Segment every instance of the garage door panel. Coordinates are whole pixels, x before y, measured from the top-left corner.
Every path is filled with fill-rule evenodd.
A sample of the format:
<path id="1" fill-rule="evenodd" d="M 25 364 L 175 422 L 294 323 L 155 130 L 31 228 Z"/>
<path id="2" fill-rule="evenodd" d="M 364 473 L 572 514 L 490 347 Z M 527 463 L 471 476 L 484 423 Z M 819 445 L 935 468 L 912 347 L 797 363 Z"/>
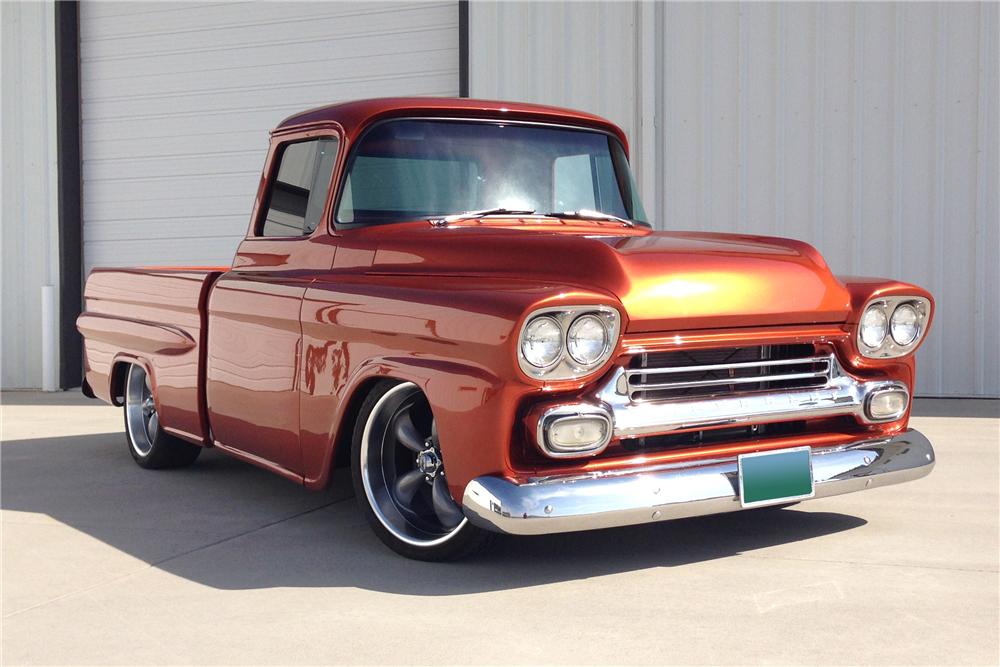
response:
<path id="1" fill-rule="evenodd" d="M 320 86 L 309 96 L 302 96 L 293 102 L 284 97 L 280 103 L 256 108 L 234 106 L 222 100 L 217 102 L 225 107 L 173 113 L 161 110 L 143 115 L 126 115 L 84 120 L 84 131 L 112 131 L 118 135 L 141 139 L 150 131 L 157 136 L 175 136 L 182 140 L 186 132 L 195 130 L 199 133 L 236 129 L 249 131 L 255 129 L 265 138 L 267 131 L 284 118 L 304 109 L 332 102 L 361 98 L 416 94 L 411 92 L 417 83 L 420 89 L 432 91 L 428 94 L 448 94 L 450 81 L 456 77 L 451 72 L 418 77 L 394 77 L 381 80 L 335 83 Z"/>
<path id="2" fill-rule="evenodd" d="M 301 20 L 281 24 L 261 23 L 231 27 L 224 25 L 186 33 L 148 33 L 144 35 L 95 40 L 87 55 L 87 61 L 107 59 L 126 60 L 137 55 L 181 53 L 208 57 L 215 52 L 233 49 L 243 51 L 253 48 L 278 46 L 287 49 L 301 43 L 314 42 L 329 43 L 330 39 L 378 37 L 390 32 L 419 30 L 452 23 L 458 27 L 453 2 L 446 5 L 423 5 L 387 12 L 380 12 L 373 17 L 370 11 L 323 19 Z"/>
<path id="3" fill-rule="evenodd" d="M 433 70 L 457 70 L 454 49 L 447 47 L 440 47 L 432 41 L 408 48 L 404 41 L 392 48 L 392 52 L 366 53 L 375 49 L 370 45 L 346 56 L 333 58 L 320 58 L 310 61 L 293 61 L 297 81 L 324 81 L 358 72 L 365 76 Z M 216 94 L 233 87 L 239 72 L 246 69 L 245 59 L 240 58 L 242 65 L 212 69 L 199 69 L 195 78 L 190 71 L 150 75 L 146 66 L 132 75 L 101 79 L 94 79 L 87 83 L 87 102 L 92 103 L 156 95 L 177 96 Z M 253 73 L 257 89 L 288 84 L 288 63 L 272 63 L 253 67 Z M 147 64 L 151 67 L 157 64 L 151 59 Z M 442 37 L 449 31 L 438 31 Z"/>
<path id="4" fill-rule="evenodd" d="M 190 142 L 196 142 L 201 152 L 211 153 L 232 151 L 241 149 L 257 151 L 259 162 L 263 165 L 264 153 L 268 145 L 268 137 L 256 131 L 247 130 L 240 132 L 193 133 L 187 135 L 182 146 L 176 136 L 153 136 L 146 134 L 142 135 L 143 154 L 156 155 L 171 155 L 190 154 Z M 99 160 L 113 158 L 136 158 L 136 143 L 133 137 L 117 137 L 100 139 L 87 139 L 84 144 L 84 152 L 88 160 Z"/>
<path id="5" fill-rule="evenodd" d="M 154 19 L 158 22 L 163 20 L 164 15 L 175 12 L 184 11 L 180 4 L 166 1 L 147 2 L 138 7 L 131 3 L 115 2 L 93 3 L 86 13 L 80 16 L 81 23 L 95 20 L 106 21 L 112 20 L 117 21 L 126 20 L 130 17 L 157 15 Z M 228 5 L 251 6 L 251 2 L 244 0 L 243 2 L 223 0 L 219 2 L 202 2 L 189 4 L 187 8 L 195 10 L 212 7 L 222 7 Z"/>
<path id="6" fill-rule="evenodd" d="M 85 263 L 88 268 L 96 265 L 227 263 L 245 232 L 267 147 L 268 131 L 285 117 L 311 107 L 358 98 L 404 95 L 456 95 L 458 91 L 458 3 L 436 3 L 361 3 L 81 4 L 81 79 Z"/>
<path id="7" fill-rule="evenodd" d="M 92 205 L 100 208 L 89 208 L 103 219 L 116 219 L 123 214 L 116 206 L 122 202 L 146 202 L 143 215 L 132 214 L 136 217 L 156 217 L 161 209 L 153 202 L 185 196 L 205 196 L 232 197 L 234 202 L 242 194 L 245 203 L 238 212 L 250 216 L 250 202 L 255 195 L 260 176 L 259 172 L 221 175 L 211 179 L 212 187 L 206 186 L 204 176 L 190 175 L 172 178 L 152 178 L 115 181 L 111 180 L 85 181 L 83 191 L 86 207 Z M 85 216 L 85 232 L 90 219 Z"/>
<path id="8" fill-rule="evenodd" d="M 94 40 L 154 36 L 171 34 L 179 37 L 217 29 L 259 25 L 280 25 L 318 21 L 328 22 L 357 14 L 373 15 L 377 13 L 390 13 L 413 7 L 413 3 L 399 2 L 380 2 L 377 8 L 359 2 L 327 3 L 318 2 L 214 3 L 189 3 L 186 11 L 176 11 L 177 3 L 147 3 L 138 11 L 110 14 L 102 12 L 100 7 L 83 18 Z M 233 12 L 236 4 L 243 6 L 244 12 Z M 113 3 L 101 3 L 106 7 Z"/>
<path id="9" fill-rule="evenodd" d="M 134 140 L 136 144 L 135 155 L 145 154 L 142 143 L 147 136 L 175 140 L 173 152 L 197 150 L 197 141 L 190 138 L 187 134 L 197 135 L 234 130 L 250 133 L 255 131 L 262 139 L 267 139 L 267 132 L 279 121 L 294 112 L 295 108 L 286 104 L 274 104 L 269 107 L 239 111 L 211 112 L 173 116 L 162 114 L 155 117 L 127 118 L 110 118 L 82 122 L 84 136 L 114 136 L 118 139 Z M 267 150 L 258 143 L 262 165 Z M 89 141 L 84 138 L 84 156 Z"/>
<path id="10" fill-rule="evenodd" d="M 181 218 L 214 217 L 232 215 L 233 210 L 246 209 L 248 213 L 236 215 L 245 228 L 249 217 L 249 210 L 254 196 L 192 196 L 183 193 L 175 192 L 172 196 L 157 199 L 133 200 L 114 198 L 85 203 L 84 214 L 88 219 L 88 225 L 92 226 L 109 222 L 132 222 L 142 219 L 156 219 L 163 216 Z M 114 207 L 107 206 L 108 202 L 114 202 Z"/>
<path id="11" fill-rule="evenodd" d="M 237 112 L 244 108 L 253 108 L 260 103 L 262 95 L 281 92 L 283 103 L 297 107 L 314 103 L 319 99 L 326 100 L 336 97 L 345 98 L 365 89 L 384 90 L 387 84 L 398 90 L 399 81 L 405 80 L 408 85 L 433 85 L 454 78 L 455 70 L 451 67 L 429 72 L 412 67 L 407 67 L 402 64 L 397 72 L 380 72 L 373 75 L 379 77 L 377 81 L 370 78 L 352 77 L 345 79 L 328 79 L 264 87 L 235 88 L 221 91 L 217 94 L 209 93 L 182 95 L 163 95 L 135 97 L 125 97 L 99 102 L 84 103 L 81 114 L 85 120 L 120 119 L 146 117 L 176 116 L 182 114 L 198 115 L 208 111 Z M 318 98 L 319 90 L 324 93 Z M 169 104 L 169 111 L 164 110 Z"/>
<path id="12" fill-rule="evenodd" d="M 88 82 L 95 80 L 107 81 L 112 85 L 119 80 L 124 80 L 122 86 L 128 86 L 129 79 L 155 77 L 167 74 L 183 74 L 188 76 L 190 85 L 197 85 L 205 71 L 231 70 L 232 81 L 248 83 L 256 80 L 256 67 L 270 65 L 284 65 L 286 77 L 297 78 L 298 68 L 307 63 L 321 63 L 329 65 L 331 71 L 343 70 L 340 59 L 373 57 L 382 54 L 419 54 L 431 48 L 449 47 L 454 55 L 454 67 L 458 70 L 457 49 L 451 45 L 456 28 L 452 26 L 441 26 L 405 30 L 385 36 L 384 44 L 368 35 L 337 38 L 333 47 L 329 38 L 322 38 L 312 41 L 296 40 L 286 44 L 261 44 L 204 53 L 182 52 L 161 53 L 152 52 L 123 59 L 82 62 L 81 69 L 85 97 L 89 96 Z"/>
<path id="13" fill-rule="evenodd" d="M 244 235 L 247 228 L 247 220 L 242 216 L 224 215 L 214 216 L 200 215 L 184 217 L 177 215 L 170 215 L 165 217 L 144 219 L 141 227 L 133 221 L 94 222 L 92 228 L 93 236 L 103 239 L 113 239 L 121 241 L 136 240 L 153 240 L 174 239 L 179 235 L 193 239 Z M 163 213 L 169 213 L 171 209 L 165 209 Z"/>
<path id="14" fill-rule="evenodd" d="M 166 177 L 183 176 L 193 174 L 223 174 L 249 171 L 254 174 L 260 168 L 261 162 L 259 155 L 256 151 L 233 151 L 208 154 L 192 154 L 176 156 L 150 156 L 138 158 L 124 158 L 101 160 L 90 160 L 86 164 L 92 180 L 145 178 L 162 176 Z"/>

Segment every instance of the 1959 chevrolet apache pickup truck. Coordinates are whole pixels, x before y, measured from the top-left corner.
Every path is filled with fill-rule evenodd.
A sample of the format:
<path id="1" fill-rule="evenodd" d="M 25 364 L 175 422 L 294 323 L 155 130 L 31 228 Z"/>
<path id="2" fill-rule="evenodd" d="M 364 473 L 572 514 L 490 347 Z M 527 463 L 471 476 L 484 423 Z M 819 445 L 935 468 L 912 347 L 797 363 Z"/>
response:
<path id="1" fill-rule="evenodd" d="M 95 269 L 87 280 L 84 311 L 77 323 L 85 341 L 86 393 L 123 408 L 129 452 L 144 469 L 188 465 L 211 446 L 316 490 L 329 484 L 335 467 L 350 466 L 358 502 L 379 539 L 404 556 L 428 560 L 452 559 L 483 549 L 497 533 L 529 535 L 611 527 L 791 503 L 912 480 L 930 473 L 935 457 L 928 439 L 908 426 L 916 350 L 932 324 L 933 299 L 920 287 L 891 280 L 834 276 L 815 248 L 801 242 L 760 236 L 652 231 L 636 191 L 623 130 L 597 116 L 552 107 L 461 99 L 414 98 L 360 101 L 314 109 L 288 118 L 273 131 L 248 230 L 230 266 Z"/>

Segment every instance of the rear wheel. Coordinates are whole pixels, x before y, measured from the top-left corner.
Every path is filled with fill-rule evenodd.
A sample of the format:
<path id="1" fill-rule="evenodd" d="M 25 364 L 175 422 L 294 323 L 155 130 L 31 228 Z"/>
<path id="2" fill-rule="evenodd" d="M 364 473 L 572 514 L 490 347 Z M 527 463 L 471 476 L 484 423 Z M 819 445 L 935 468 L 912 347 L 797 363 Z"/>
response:
<path id="1" fill-rule="evenodd" d="M 492 542 L 496 535 L 471 525 L 449 491 L 434 418 L 425 396 L 416 385 L 406 382 L 382 381 L 372 390 L 361 409 L 355 428 L 352 450 L 352 478 L 362 511 L 376 534 L 391 549 L 409 558 L 432 561 L 457 559 L 482 550 Z"/>
<path id="2" fill-rule="evenodd" d="M 159 469 L 185 466 L 195 462 L 203 448 L 179 439 L 167 433 L 160 427 L 158 414 L 149 376 L 141 366 L 134 364 L 129 369 L 126 380 L 124 414 L 126 436 L 130 452 L 137 463 L 142 467 L 150 469 Z"/>

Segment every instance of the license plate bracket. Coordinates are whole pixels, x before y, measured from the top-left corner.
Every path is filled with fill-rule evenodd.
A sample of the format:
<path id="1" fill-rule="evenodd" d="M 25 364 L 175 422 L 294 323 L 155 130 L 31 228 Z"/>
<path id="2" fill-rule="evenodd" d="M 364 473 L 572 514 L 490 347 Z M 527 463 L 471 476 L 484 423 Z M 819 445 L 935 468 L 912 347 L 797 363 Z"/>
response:
<path id="1" fill-rule="evenodd" d="M 813 497 L 815 492 L 812 470 L 811 449 L 809 446 L 738 455 L 738 469 L 740 500 L 742 508 L 749 508 L 786 503 Z"/>

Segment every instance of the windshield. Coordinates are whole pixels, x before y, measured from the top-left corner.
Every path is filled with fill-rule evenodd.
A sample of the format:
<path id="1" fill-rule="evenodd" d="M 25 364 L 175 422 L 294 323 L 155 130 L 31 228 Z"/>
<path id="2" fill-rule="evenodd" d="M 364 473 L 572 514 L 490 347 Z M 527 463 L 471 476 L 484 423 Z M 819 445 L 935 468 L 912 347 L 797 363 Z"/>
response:
<path id="1" fill-rule="evenodd" d="M 596 131 L 494 122 L 435 120 L 397 120 L 380 123 L 364 134 L 352 153 L 335 220 L 345 224 L 380 224 L 496 208 L 543 213 L 591 210 L 643 223 L 647 221 L 621 144 L 615 137 Z"/>

